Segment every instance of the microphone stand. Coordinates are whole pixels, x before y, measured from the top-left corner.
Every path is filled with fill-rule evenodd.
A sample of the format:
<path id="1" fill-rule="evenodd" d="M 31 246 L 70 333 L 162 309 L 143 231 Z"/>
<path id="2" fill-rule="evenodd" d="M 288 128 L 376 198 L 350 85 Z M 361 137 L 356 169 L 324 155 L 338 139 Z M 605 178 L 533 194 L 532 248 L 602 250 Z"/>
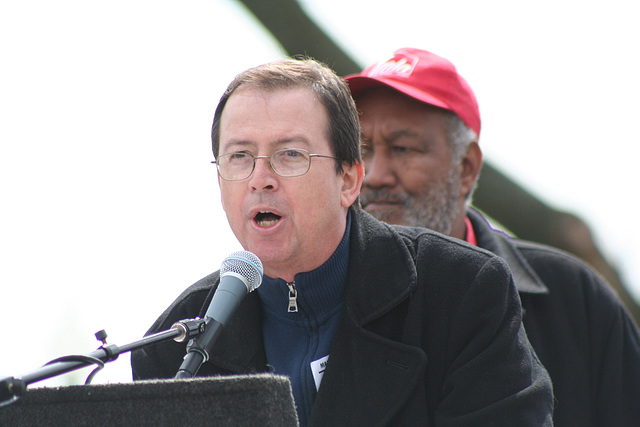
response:
<path id="1" fill-rule="evenodd" d="M 179 369 L 174 378 L 178 379 L 191 378 L 195 376 L 203 363 L 208 360 L 214 344 L 222 330 L 223 324 L 214 319 L 209 317 L 202 326 L 200 335 L 190 340 L 187 345 L 187 352 Z"/>
<path id="2" fill-rule="evenodd" d="M 94 364 L 99 366 L 89 375 L 85 384 L 89 384 L 94 375 L 107 363 L 117 359 L 119 355 L 147 345 L 172 339 L 178 342 L 182 342 L 189 338 L 195 337 L 204 331 L 205 319 L 194 318 L 180 321 L 173 324 L 170 329 L 153 334 L 123 346 L 119 346 L 112 344 L 106 345 L 106 332 L 103 330 L 96 333 L 96 338 L 104 343 L 97 350 L 85 355 L 66 356 L 53 360 L 36 370 L 17 378 L 11 377 L 0 379 L 0 407 L 10 404 L 19 399 L 21 395 L 25 392 L 28 385 L 43 380 L 86 367 Z"/>

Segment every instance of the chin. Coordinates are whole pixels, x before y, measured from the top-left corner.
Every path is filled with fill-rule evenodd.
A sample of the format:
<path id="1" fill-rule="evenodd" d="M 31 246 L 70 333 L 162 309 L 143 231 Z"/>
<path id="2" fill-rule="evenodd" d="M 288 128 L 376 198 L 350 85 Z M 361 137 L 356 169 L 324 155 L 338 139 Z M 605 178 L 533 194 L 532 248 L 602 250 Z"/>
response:
<path id="1" fill-rule="evenodd" d="M 247 250 L 255 254 L 265 266 L 267 265 L 271 265 L 285 262 L 291 259 L 290 251 L 284 251 L 281 245 L 270 243 L 271 244 L 253 245 L 249 245 L 249 249 Z"/>

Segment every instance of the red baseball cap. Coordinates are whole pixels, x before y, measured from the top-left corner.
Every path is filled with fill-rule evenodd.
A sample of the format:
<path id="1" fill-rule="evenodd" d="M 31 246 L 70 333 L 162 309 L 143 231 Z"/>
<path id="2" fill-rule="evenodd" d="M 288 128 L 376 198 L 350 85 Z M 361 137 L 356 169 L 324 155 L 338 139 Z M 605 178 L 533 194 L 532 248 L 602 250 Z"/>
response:
<path id="1" fill-rule="evenodd" d="M 349 75 L 343 79 L 348 83 L 354 98 L 368 89 L 380 86 L 388 86 L 419 101 L 454 112 L 463 122 L 479 136 L 481 125 L 479 109 L 475 95 L 469 85 L 458 73 L 454 65 L 446 59 L 427 51 L 414 48 L 403 48 L 394 52 L 391 57 L 378 62 L 368 67 L 358 74 Z"/>

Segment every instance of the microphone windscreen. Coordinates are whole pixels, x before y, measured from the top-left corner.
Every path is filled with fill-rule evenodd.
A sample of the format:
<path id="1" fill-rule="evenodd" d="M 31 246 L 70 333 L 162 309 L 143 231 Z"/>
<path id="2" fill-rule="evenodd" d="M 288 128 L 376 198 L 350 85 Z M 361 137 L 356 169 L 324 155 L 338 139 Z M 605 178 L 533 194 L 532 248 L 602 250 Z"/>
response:
<path id="1" fill-rule="evenodd" d="M 247 289 L 249 293 L 257 288 L 262 282 L 263 268 L 261 261 L 256 255 L 248 251 L 239 251 L 233 253 L 224 259 L 220 271 L 220 277 L 222 277 L 229 273 L 233 273 L 240 276 L 246 280 Z"/>

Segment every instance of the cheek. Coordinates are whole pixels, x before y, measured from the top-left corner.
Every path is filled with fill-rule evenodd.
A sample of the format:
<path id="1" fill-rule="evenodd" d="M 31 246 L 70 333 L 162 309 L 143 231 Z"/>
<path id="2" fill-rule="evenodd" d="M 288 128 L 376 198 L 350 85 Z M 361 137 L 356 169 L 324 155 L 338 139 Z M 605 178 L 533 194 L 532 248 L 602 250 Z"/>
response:
<path id="1" fill-rule="evenodd" d="M 408 165 L 398 171 L 398 178 L 406 192 L 413 194 L 418 194 L 423 193 L 432 187 L 441 183 L 443 179 L 446 179 L 446 170 L 437 164 L 428 162 L 422 162 L 421 164 Z"/>
<path id="2" fill-rule="evenodd" d="M 241 214 L 241 206 L 239 202 L 239 191 L 235 190 L 228 185 L 224 184 L 220 188 L 220 194 L 222 207 L 230 221 L 233 219 L 234 215 L 237 216 Z"/>
<path id="3" fill-rule="evenodd" d="M 432 178 L 432 174 L 423 169 L 421 169 L 415 166 L 405 166 L 407 167 L 397 169 L 396 175 L 402 187 L 409 193 L 413 193 L 420 192 L 425 187 L 429 185 L 429 182 Z"/>
<path id="4" fill-rule="evenodd" d="M 313 221 L 324 216 L 328 213 L 334 211 L 334 206 L 340 205 L 340 193 L 337 187 L 338 185 L 335 179 L 325 180 L 321 179 L 309 183 L 301 187 L 299 192 L 300 196 L 299 203 L 297 207 L 298 213 L 303 215 L 306 220 Z"/>

